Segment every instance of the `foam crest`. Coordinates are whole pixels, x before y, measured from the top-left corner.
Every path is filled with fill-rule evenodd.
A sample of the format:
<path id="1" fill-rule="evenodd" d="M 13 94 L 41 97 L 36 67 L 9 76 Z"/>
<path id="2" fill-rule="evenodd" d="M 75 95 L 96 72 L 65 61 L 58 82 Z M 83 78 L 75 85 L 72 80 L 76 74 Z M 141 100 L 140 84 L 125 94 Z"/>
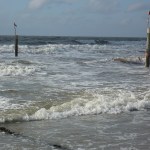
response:
<path id="1" fill-rule="evenodd" d="M 8 45 L 0 45 L 0 53 L 9 53 L 13 52 L 14 48 L 14 45 L 12 44 Z"/>
<path id="2" fill-rule="evenodd" d="M 108 91 L 102 91 L 97 93 L 93 93 L 93 99 L 91 100 L 83 98 L 74 99 L 73 101 L 67 102 L 60 105 L 54 106 L 47 110 L 44 108 L 42 108 L 36 112 L 31 116 L 26 117 L 27 120 L 32 120 L 51 119 L 55 119 L 64 118 L 72 116 L 91 115 L 99 114 L 104 113 L 112 114 L 116 114 L 124 112 L 128 112 L 138 110 L 144 110 L 148 108 L 150 108 L 150 103 L 148 99 L 145 99 L 145 95 L 140 101 L 138 98 L 134 93 L 126 91 L 121 90 L 115 91 L 116 90 L 112 90 Z"/>
<path id="3" fill-rule="evenodd" d="M 0 76 L 19 76 L 17 75 L 25 76 L 31 74 L 33 74 L 37 70 L 35 66 L 25 66 L 18 64 L 14 65 L 12 64 L 8 64 L 2 63 L 1 62 L 0 67 L 1 72 L 0 70 Z"/>
<path id="4" fill-rule="evenodd" d="M 9 99 L 5 97 L 0 96 L 0 110 L 5 112 L 7 110 L 20 110 L 26 107 L 29 107 L 30 103 L 31 102 L 26 103 L 22 103 L 18 104 L 13 102 L 13 100 L 9 98 Z"/>

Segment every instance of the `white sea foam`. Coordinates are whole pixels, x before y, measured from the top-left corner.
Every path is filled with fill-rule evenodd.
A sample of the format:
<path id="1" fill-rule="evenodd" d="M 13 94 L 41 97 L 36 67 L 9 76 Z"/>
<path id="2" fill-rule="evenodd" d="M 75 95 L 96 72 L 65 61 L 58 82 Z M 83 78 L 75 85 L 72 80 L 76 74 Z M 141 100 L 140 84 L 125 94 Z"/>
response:
<path id="1" fill-rule="evenodd" d="M 25 65 L 27 66 L 19 64 L 14 64 L 16 65 L 12 64 L 0 63 L 0 71 L 1 69 L 0 74 L 0 76 L 19 76 L 17 75 L 25 76 L 31 74 L 32 74 L 38 70 L 40 68 L 36 68 L 36 67 L 32 65 L 29 66 Z"/>
<path id="2" fill-rule="evenodd" d="M 61 44 L 57 45 L 59 44 L 48 44 L 46 45 L 29 46 L 20 46 L 20 49 L 22 53 L 40 54 L 47 54 L 56 53 L 63 50 L 63 51 L 67 51 L 82 50 L 82 51 L 84 50 L 88 51 L 86 50 L 100 50 L 98 49 L 103 47 L 104 46 L 96 45 L 79 45 Z"/>
<path id="3" fill-rule="evenodd" d="M 13 75 L 14 76 L 18 75 L 22 75 L 25 76 L 23 75 L 33 74 L 31 73 L 35 72 L 35 68 L 26 66 L 20 66 L 18 65 L 14 66 L 11 65 L 7 66 L 0 66 L 0 71 L 1 69 L 0 76 L 6 76 Z"/>
<path id="4" fill-rule="evenodd" d="M 18 104 L 13 102 L 13 99 L 0 96 L 0 111 L 12 110 L 16 110 L 26 108 L 24 107 L 29 107 L 30 103 L 31 104 L 30 100 L 28 103 L 22 103 Z"/>
<path id="5" fill-rule="evenodd" d="M 14 45 L 12 44 L 10 45 L 0 45 L 0 53 L 9 53 L 13 52 L 14 48 Z"/>
<path id="6" fill-rule="evenodd" d="M 140 101 L 138 98 L 134 93 L 120 90 L 116 91 L 112 90 L 114 91 L 104 91 L 101 93 L 94 93 L 93 95 L 93 99 L 91 100 L 83 98 L 81 98 L 75 99 L 69 102 L 64 103 L 60 105 L 54 106 L 47 110 L 44 108 L 42 108 L 36 112 L 31 116 L 26 115 L 24 118 L 26 120 L 32 120 L 51 119 L 55 119 L 64 118 L 72 116 L 89 115 L 105 113 L 112 114 L 116 114 L 124 112 L 128 112 L 136 110 L 144 110 L 148 108 L 150 108 L 150 101 L 144 97 Z M 107 94 L 104 93 L 106 92 Z"/>
<path id="7" fill-rule="evenodd" d="M 10 100 L 6 98 L 0 96 L 0 110 L 8 107 L 9 106 L 9 102 Z"/>

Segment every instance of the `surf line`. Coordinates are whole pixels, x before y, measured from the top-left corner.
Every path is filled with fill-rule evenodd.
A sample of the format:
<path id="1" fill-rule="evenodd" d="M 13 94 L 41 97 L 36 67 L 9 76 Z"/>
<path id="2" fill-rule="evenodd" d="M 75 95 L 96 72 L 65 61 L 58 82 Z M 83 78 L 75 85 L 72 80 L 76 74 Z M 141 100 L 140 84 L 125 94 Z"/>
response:
<path id="1" fill-rule="evenodd" d="M 10 130 L 4 127 L 0 127 L 0 132 L 2 132 L 8 135 L 12 135 L 13 136 L 26 138 L 34 142 L 37 142 L 37 140 L 28 136 L 23 135 Z M 46 144 L 54 148 L 62 150 L 72 150 L 68 148 L 58 144 L 54 144 L 50 143 L 43 141 L 45 142 L 41 141 L 40 140 L 41 143 Z"/>

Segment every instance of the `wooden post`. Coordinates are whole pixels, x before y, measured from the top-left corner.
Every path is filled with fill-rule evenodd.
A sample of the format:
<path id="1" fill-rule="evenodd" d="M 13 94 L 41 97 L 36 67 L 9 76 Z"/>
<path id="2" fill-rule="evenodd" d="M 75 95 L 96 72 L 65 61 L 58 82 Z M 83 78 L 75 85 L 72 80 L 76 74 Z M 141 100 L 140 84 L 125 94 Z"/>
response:
<path id="1" fill-rule="evenodd" d="M 145 66 L 148 67 L 149 67 L 150 57 L 150 28 L 147 28 L 147 38 L 146 51 L 146 57 L 145 55 L 146 59 Z"/>
<path id="2" fill-rule="evenodd" d="M 15 57 L 19 56 L 18 55 L 18 35 L 15 35 Z"/>

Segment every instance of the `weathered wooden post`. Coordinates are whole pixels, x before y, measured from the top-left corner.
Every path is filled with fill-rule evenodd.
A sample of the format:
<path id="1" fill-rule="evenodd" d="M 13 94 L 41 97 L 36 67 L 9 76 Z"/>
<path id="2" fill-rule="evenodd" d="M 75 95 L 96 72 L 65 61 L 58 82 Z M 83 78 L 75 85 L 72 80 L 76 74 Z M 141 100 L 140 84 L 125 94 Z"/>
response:
<path id="1" fill-rule="evenodd" d="M 18 55 L 18 35 L 16 35 L 16 30 L 17 26 L 14 22 L 15 35 L 15 57 L 19 56 Z"/>
<path id="2" fill-rule="evenodd" d="M 147 39 L 146 48 L 146 52 L 145 56 L 146 58 L 145 63 L 145 67 L 149 67 L 150 59 L 150 32 L 149 21 L 150 17 L 149 19 L 150 12 L 149 10 L 148 14 L 148 18 L 147 31 Z"/>

